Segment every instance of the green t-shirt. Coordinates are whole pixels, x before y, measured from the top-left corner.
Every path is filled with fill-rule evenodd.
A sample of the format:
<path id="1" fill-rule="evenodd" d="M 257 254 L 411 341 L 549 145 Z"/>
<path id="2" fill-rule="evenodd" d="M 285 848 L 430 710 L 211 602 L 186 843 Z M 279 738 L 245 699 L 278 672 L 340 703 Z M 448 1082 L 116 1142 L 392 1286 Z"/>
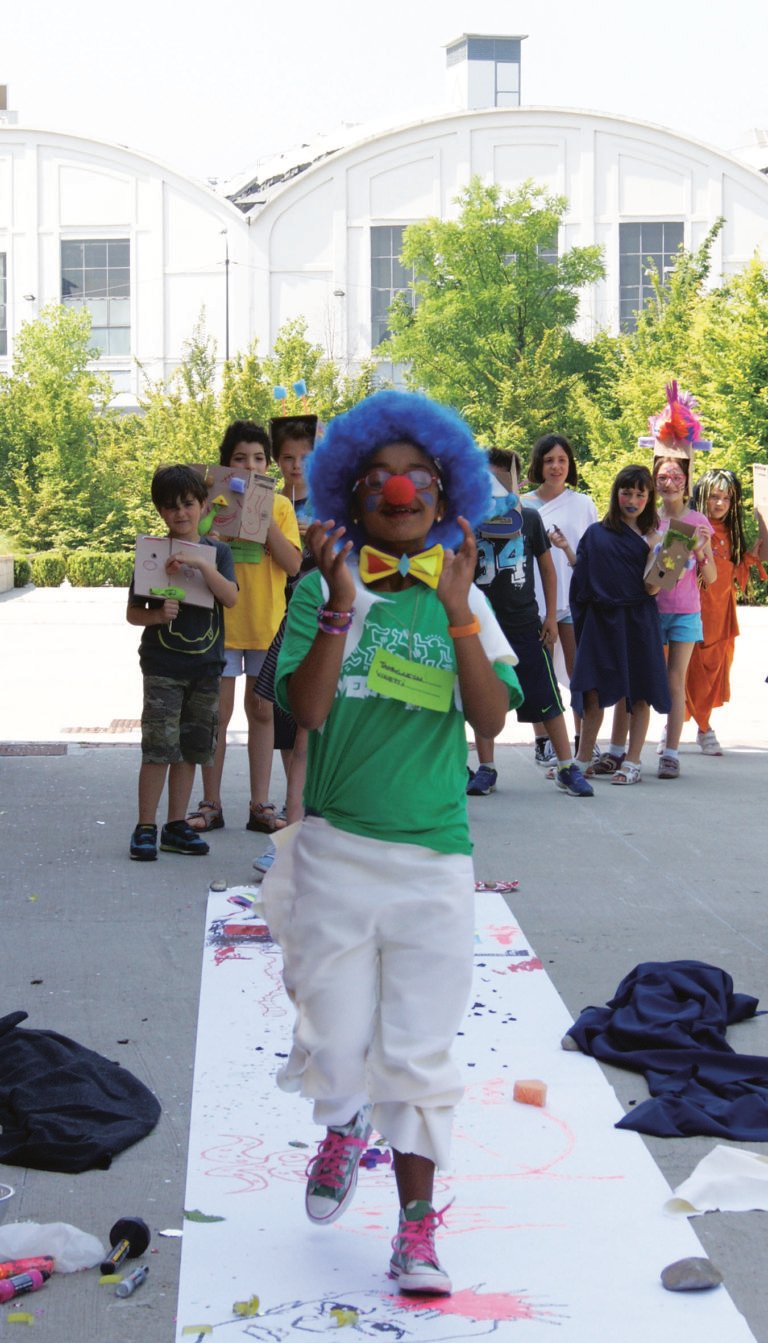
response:
<path id="1" fill-rule="evenodd" d="M 458 698 L 458 681 L 447 712 L 415 707 L 371 691 L 366 680 L 377 648 L 416 662 L 456 672 L 456 660 L 445 609 L 433 591 L 420 583 L 396 593 L 376 594 L 358 582 L 355 625 L 346 640 L 345 657 L 332 710 L 321 729 L 310 733 L 304 804 L 337 828 L 384 841 L 422 845 L 443 853 L 471 853 L 465 793 L 467 752 L 464 716 Z M 276 697 L 288 709 L 287 680 L 306 655 L 317 633 L 317 609 L 327 598 L 319 572 L 312 572 L 300 582 L 289 605 L 286 632 L 276 671 Z M 481 621 L 483 645 L 497 673 L 509 688 L 510 709 L 523 699 L 513 665 L 516 660 L 482 594 L 472 588 L 471 604 Z"/>

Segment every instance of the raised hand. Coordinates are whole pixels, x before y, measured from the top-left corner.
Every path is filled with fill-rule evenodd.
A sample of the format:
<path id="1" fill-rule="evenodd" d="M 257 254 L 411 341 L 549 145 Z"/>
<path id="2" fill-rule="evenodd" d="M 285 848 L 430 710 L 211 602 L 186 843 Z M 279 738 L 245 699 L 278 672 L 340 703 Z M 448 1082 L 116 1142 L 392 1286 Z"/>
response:
<path id="1" fill-rule="evenodd" d="M 340 610 L 350 609 L 354 605 L 355 589 L 354 579 L 347 563 L 347 557 L 353 549 L 353 541 L 348 541 L 336 549 L 346 530 L 343 526 L 336 528 L 333 519 L 322 522 L 313 522 L 306 531 L 305 544 L 315 560 L 319 569 L 329 588 L 329 605 Z"/>
<path id="2" fill-rule="evenodd" d="M 437 595 L 448 613 L 450 623 L 456 625 L 467 623 L 472 619 L 468 603 L 468 594 L 474 578 L 477 560 L 477 547 L 473 531 L 466 519 L 459 516 L 457 520 L 463 534 L 463 541 L 457 550 L 446 549 L 444 553 L 443 566 L 437 589 Z"/>

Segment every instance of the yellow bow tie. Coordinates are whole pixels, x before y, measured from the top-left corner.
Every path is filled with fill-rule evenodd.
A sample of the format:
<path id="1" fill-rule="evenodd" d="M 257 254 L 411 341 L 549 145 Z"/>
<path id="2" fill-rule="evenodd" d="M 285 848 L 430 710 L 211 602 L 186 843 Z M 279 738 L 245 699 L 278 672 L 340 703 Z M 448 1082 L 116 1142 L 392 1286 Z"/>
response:
<path id="1" fill-rule="evenodd" d="M 403 555 L 399 559 L 370 546 L 363 546 L 360 552 L 359 569 L 361 580 L 367 584 L 398 573 L 403 576 L 410 575 L 436 590 L 443 565 L 443 546 L 436 545 L 413 556 Z"/>

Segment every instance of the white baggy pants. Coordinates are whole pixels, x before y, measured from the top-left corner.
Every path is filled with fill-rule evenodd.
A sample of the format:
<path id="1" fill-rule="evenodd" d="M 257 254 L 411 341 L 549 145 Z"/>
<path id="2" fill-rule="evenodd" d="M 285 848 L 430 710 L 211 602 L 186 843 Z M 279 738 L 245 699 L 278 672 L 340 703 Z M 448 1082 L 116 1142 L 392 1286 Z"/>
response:
<path id="1" fill-rule="evenodd" d="M 464 1091 L 459 1072 L 449 1053 L 463 1018 L 471 986 L 474 925 L 474 873 L 469 855 L 445 855 L 421 846 L 383 842 L 336 829 L 320 818 L 308 817 L 278 841 L 278 859 L 262 885 L 267 922 L 283 953 L 285 985 L 296 1009 L 291 1055 L 277 1077 L 280 1088 L 314 1098 L 315 1121 L 325 1125 L 346 1123 L 367 1100 L 373 1102 L 372 1124 L 396 1150 L 426 1157 L 442 1168 L 448 1163 L 453 1112 Z"/>

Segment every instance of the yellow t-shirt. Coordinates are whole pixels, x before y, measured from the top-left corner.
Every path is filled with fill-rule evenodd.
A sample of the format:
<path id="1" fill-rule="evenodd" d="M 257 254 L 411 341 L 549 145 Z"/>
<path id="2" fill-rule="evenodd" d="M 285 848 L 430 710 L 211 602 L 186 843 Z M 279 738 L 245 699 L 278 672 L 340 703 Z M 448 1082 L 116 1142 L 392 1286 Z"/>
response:
<path id="1" fill-rule="evenodd" d="M 286 572 L 275 563 L 266 546 L 259 564 L 235 562 L 235 574 L 239 589 L 238 600 L 233 608 L 225 609 L 225 647 L 236 649 L 268 649 L 286 612 Z M 273 516 L 285 538 L 300 551 L 301 543 L 296 516 L 291 503 L 283 495 L 274 495 Z"/>

